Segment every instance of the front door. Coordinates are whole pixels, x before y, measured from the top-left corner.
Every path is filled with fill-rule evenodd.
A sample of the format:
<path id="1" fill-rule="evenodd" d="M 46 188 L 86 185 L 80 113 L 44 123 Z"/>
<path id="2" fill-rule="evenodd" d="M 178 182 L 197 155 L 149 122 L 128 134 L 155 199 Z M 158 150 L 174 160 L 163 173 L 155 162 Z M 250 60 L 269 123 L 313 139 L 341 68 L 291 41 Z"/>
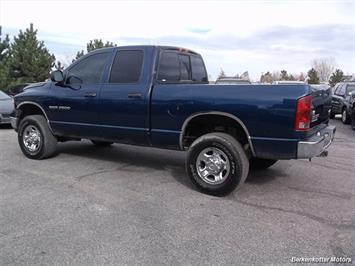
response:
<path id="1" fill-rule="evenodd" d="M 102 83 L 102 75 L 110 54 L 110 52 L 98 52 L 79 60 L 71 66 L 66 72 L 66 77 L 65 84 L 63 85 L 53 83 L 49 94 L 50 98 L 48 107 L 51 119 L 50 123 L 52 128 L 56 134 L 68 136 L 88 138 L 94 138 L 100 136 L 98 113 L 98 102 L 100 90 Z"/>

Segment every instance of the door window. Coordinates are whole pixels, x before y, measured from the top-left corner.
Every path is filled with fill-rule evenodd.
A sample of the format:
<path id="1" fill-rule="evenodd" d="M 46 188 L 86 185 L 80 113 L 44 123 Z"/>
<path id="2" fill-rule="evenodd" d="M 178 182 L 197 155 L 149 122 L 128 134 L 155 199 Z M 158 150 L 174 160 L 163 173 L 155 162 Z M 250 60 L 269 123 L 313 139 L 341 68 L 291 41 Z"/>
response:
<path id="1" fill-rule="evenodd" d="M 70 68 L 66 76 L 66 83 L 71 84 L 79 83 L 84 84 L 93 84 L 100 83 L 104 67 L 110 53 L 105 51 L 104 53 L 100 53 L 94 54 L 85 58 Z"/>
<path id="2" fill-rule="evenodd" d="M 141 73 L 143 61 L 143 50 L 123 50 L 117 52 L 115 59 L 113 63 L 110 75 L 109 83 L 138 83 Z"/>

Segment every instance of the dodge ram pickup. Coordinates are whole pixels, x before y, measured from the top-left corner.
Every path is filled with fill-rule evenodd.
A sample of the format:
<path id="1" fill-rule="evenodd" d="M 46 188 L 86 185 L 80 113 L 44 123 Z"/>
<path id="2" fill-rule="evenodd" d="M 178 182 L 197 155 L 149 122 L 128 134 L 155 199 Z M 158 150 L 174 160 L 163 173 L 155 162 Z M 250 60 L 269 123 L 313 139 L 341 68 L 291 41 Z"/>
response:
<path id="1" fill-rule="evenodd" d="M 94 51 L 77 60 L 64 71 L 57 70 L 51 73 L 50 81 L 30 85 L 25 91 L 14 98 L 15 113 L 11 119 L 12 125 L 17 132 L 19 145 L 25 156 L 32 159 L 45 159 L 55 154 L 57 142 L 72 140 L 90 139 L 94 145 L 108 146 L 114 143 L 121 143 L 187 151 L 186 162 L 186 171 L 192 182 L 203 192 L 215 195 L 225 195 L 241 185 L 248 175 L 249 167 L 263 169 L 272 166 L 277 160 L 296 159 L 307 159 L 317 156 L 325 156 L 335 134 L 335 127 L 328 125 L 331 102 L 331 95 L 321 90 L 314 90 L 306 84 L 284 85 L 212 85 L 208 83 L 208 78 L 204 62 L 199 54 L 187 49 L 163 46 L 127 46 L 99 49 Z"/>

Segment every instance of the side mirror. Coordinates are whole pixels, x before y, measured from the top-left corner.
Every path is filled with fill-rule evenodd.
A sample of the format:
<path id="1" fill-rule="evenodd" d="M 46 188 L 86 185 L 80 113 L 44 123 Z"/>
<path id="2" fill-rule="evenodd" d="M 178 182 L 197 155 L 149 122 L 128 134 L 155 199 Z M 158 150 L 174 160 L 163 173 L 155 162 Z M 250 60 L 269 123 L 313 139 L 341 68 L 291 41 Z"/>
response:
<path id="1" fill-rule="evenodd" d="M 64 77 L 63 72 L 59 70 L 56 70 L 52 72 L 51 71 L 50 78 L 53 82 L 59 82 L 59 83 L 64 81 Z"/>

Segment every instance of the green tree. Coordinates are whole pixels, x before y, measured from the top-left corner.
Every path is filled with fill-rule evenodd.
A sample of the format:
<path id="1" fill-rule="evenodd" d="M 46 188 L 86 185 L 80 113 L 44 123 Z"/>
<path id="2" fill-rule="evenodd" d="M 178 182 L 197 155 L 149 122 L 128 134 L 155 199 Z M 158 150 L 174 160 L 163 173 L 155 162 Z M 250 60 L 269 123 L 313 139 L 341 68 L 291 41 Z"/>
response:
<path id="1" fill-rule="evenodd" d="M 88 43 L 87 42 L 87 47 L 86 52 L 88 53 L 92 51 L 100 48 L 111 47 L 116 47 L 117 45 L 112 42 L 107 41 L 105 44 L 101 39 L 100 39 L 89 40 L 91 41 Z M 78 59 L 84 55 L 85 55 L 85 51 L 83 50 L 79 51 L 78 51 L 74 60 L 73 61 L 77 60 Z"/>
<path id="2" fill-rule="evenodd" d="M 313 68 L 311 69 L 307 72 L 308 78 L 308 84 L 319 84 L 320 82 L 317 71 Z"/>
<path id="3" fill-rule="evenodd" d="M 8 35 L 5 35 L 4 39 L 2 36 L 2 28 L 0 25 L 0 89 L 4 89 L 7 87 L 8 83 L 8 66 L 7 64 L 9 55 L 10 41 L 10 40 Z"/>
<path id="4" fill-rule="evenodd" d="M 30 82 L 36 82 L 43 81 L 48 78 L 52 67 L 54 66 L 55 56 L 49 53 L 48 49 L 45 47 L 44 42 L 37 39 L 37 30 L 34 30 L 33 24 L 31 23 L 29 28 L 24 31 L 20 30 L 18 36 L 14 37 L 14 41 L 11 45 L 10 50 L 10 55 L 8 64 L 9 66 L 9 73 L 12 79 L 11 84 Z"/>
<path id="5" fill-rule="evenodd" d="M 344 80 L 344 75 L 342 70 L 338 69 L 336 69 L 335 72 L 333 72 L 329 80 L 329 84 L 332 86 L 336 86 L 334 85 Z"/>

